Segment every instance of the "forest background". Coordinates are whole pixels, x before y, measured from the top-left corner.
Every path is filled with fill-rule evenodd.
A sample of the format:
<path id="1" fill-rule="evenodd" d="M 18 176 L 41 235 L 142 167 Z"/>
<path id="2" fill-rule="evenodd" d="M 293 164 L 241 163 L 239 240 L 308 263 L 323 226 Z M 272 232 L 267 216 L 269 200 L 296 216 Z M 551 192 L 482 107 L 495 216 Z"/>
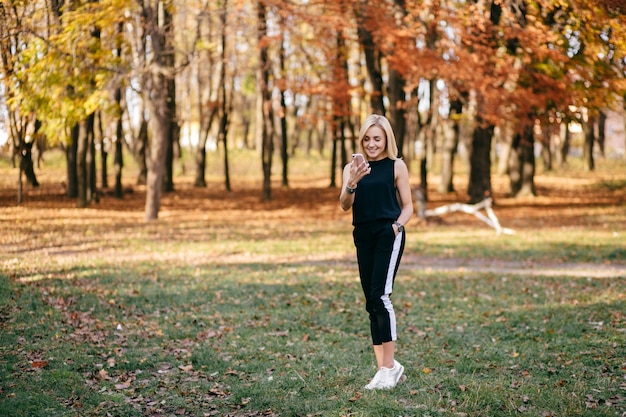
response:
<path id="1" fill-rule="evenodd" d="M 272 170 L 279 155 L 281 186 L 289 186 L 289 158 L 296 153 L 324 153 L 330 158 L 329 186 L 337 186 L 337 174 L 354 148 L 361 119 L 371 112 L 390 117 L 404 158 L 416 164 L 423 198 L 428 201 L 428 169 L 437 169 L 439 193 L 453 192 L 455 157 L 461 155 L 468 174 L 467 199 L 474 203 L 492 195 L 491 171 L 509 177 L 509 196 L 535 195 L 534 179 L 536 154 L 548 170 L 564 165 L 572 147 L 581 150 L 587 172 L 594 169 L 594 148 L 602 156 L 606 151 L 607 115 L 623 115 L 625 42 L 623 4 L 618 1 L 558 1 L 340 2 L 148 1 L 110 0 L 79 2 L 47 1 L 36 2 L 3 1 L 0 5 L 2 62 L 0 88 L 2 124 L 7 134 L 7 150 L 19 173 L 17 201 L 22 201 L 23 178 L 34 187 L 38 183 L 33 167 L 51 147 L 61 148 L 66 154 L 65 194 L 83 208 L 98 199 L 98 188 L 109 188 L 108 165 L 114 170 L 113 190 L 118 199 L 123 197 L 122 175 L 128 153 L 140 168 L 135 182 L 146 185 L 145 220 L 157 220 L 162 193 L 175 190 L 175 164 L 187 150 L 193 155 L 194 186 L 205 187 L 206 153 L 221 148 L 223 157 L 223 187 L 231 190 L 230 153 L 233 149 L 256 149 L 262 178 L 261 199 L 272 199 Z M 624 155 L 623 132 L 611 152 Z M 610 141 L 623 131 L 622 122 L 608 132 Z M 442 161 L 434 168 L 435 154 Z"/>

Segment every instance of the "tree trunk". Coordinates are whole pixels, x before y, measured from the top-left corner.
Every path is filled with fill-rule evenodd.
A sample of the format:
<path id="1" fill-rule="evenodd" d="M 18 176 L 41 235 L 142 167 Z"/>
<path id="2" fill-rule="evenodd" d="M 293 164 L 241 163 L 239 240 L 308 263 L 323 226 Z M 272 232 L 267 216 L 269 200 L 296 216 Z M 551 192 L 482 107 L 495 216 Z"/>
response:
<path id="1" fill-rule="evenodd" d="M 86 162 L 87 172 L 87 182 L 88 186 L 87 191 L 87 202 L 99 202 L 99 199 L 97 191 L 97 178 L 96 155 L 95 132 L 95 115 L 93 112 L 88 118 L 88 143 L 87 141 L 88 149 Z"/>
<path id="2" fill-rule="evenodd" d="M 520 144 L 521 168 L 521 187 L 516 196 L 532 196 L 536 195 L 536 192 L 534 184 L 535 162 L 534 147 L 534 136 L 532 131 L 532 127 L 529 127 L 525 132 L 523 141 Z"/>
<path id="3" fill-rule="evenodd" d="M 598 118 L 598 123 L 597 125 L 598 129 L 597 136 L 597 140 L 601 157 L 604 158 L 605 156 L 605 151 L 606 129 L 606 125 L 607 117 L 606 113 L 601 111 Z"/>
<path id="4" fill-rule="evenodd" d="M 421 195 L 425 204 L 428 200 L 428 161 L 427 157 L 428 153 L 427 151 L 426 130 L 425 128 L 421 128 L 418 134 L 418 137 L 416 141 L 416 148 L 415 157 L 419 163 L 419 173 L 420 177 L 419 188 L 421 191 Z"/>
<path id="5" fill-rule="evenodd" d="M 259 28 L 258 32 L 259 52 L 259 86 L 260 102 L 261 106 L 258 117 L 261 132 L 260 136 L 261 142 L 261 153 L 263 178 L 262 201 L 270 201 L 272 197 L 271 188 L 271 174 L 273 150 L 273 115 L 271 91 L 269 84 L 271 65 L 266 44 L 267 28 L 265 3 L 258 1 L 258 22 Z"/>
<path id="6" fill-rule="evenodd" d="M 149 126 L 148 121 L 144 118 L 142 118 L 136 142 L 134 155 L 138 165 L 138 173 L 136 183 L 138 185 L 144 185 L 147 183 L 148 167 L 147 163 L 149 158 L 148 152 L 149 130 Z"/>
<path id="7" fill-rule="evenodd" d="M 203 138 L 199 136 L 199 141 L 195 153 L 195 172 L 194 187 L 206 187 L 205 170 L 206 172 L 206 136 Z"/>
<path id="8" fill-rule="evenodd" d="M 170 192 L 174 191 L 174 172 L 175 148 L 178 144 L 180 135 L 180 128 L 177 119 L 176 90 L 176 81 L 174 76 L 168 76 L 165 81 L 167 90 L 166 107 L 166 112 L 165 116 L 168 120 L 165 169 L 163 187 L 165 192 Z M 174 68 L 175 60 L 173 49 L 170 45 L 166 47 L 167 52 L 163 58 L 165 68 Z M 169 13 L 164 13 L 166 28 L 170 28 L 173 24 L 172 17 Z M 166 40 L 167 44 L 173 41 Z"/>
<path id="9" fill-rule="evenodd" d="M 103 130 L 102 119 L 102 113 L 98 111 L 97 122 L 97 127 L 98 137 L 100 145 L 100 159 L 101 163 L 100 168 L 100 178 L 101 188 L 104 189 L 108 188 L 108 166 L 107 164 L 109 149 L 106 142 L 105 144 L 105 135 Z M 95 140 L 94 145 L 95 147 Z"/>
<path id="10" fill-rule="evenodd" d="M 458 125 L 450 120 L 446 120 L 442 125 L 443 133 L 442 154 L 441 173 L 440 182 L 438 188 L 439 193 L 444 194 L 454 192 L 453 178 L 454 164 L 454 157 L 455 157 L 459 139 L 458 132 Z"/>
<path id="11" fill-rule="evenodd" d="M 548 172 L 553 170 L 553 157 L 552 152 L 550 146 L 550 137 L 548 133 L 541 143 L 541 157 L 543 164 L 544 170 Z"/>
<path id="12" fill-rule="evenodd" d="M 123 116 L 124 110 L 122 104 L 122 88 L 119 86 L 114 89 L 114 98 L 118 114 L 115 121 L 116 125 L 115 136 L 113 139 L 114 147 L 113 168 L 115 176 L 114 196 L 119 199 L 123 198 L 122 172 L 123 168 L 123 143 L 124 139 L 123 120 Z M 121 40 L 118 38 L 115 54 L 118 58 L 122 56 L 122 51 Z M 124 25 L 123 23 L 118 23 L 118 35 L 123 34 Z"/>
<path id="13" fill-rule="evenodd" d="M 229 99 L 227 98 L 225 82 L 221 82 L 221 116 L 220 120 L 218 138 L 222 142 L 224 150 L 224 170 L 225 190 L 231 192 L 231 186 L 229 164 L 228 130 L 230 124 L 229 119 L 230 113 L 232 109 L 228 106 Z M 223 72 L 222 77 L 225 78 L 225 67 L 223 66 Z M 225 37 L 223 46 L 225 48 Z M 230 101 L 232 103 L 232 96 Z"/>
<path id="14" fill-rule="evenodd" d="M 281 150 L 282 172 L 282 187 L 288 187 L 289 184 L 288 179 L 288 164 L 289 160 L 288 147 L 288 140 L 287 109 L 285 95 L 285 83 L 283 79 L 280 88 L 280 100 L 281 112 L 280 116 L 281 134 Z M 285 39 L 281 41 L 279 54 L 281 77 L 286 77 L 285 58 L 285 49 L 284 45 Z"/>
<path id="15" fill-rule="evenodd" d="M 364 15 L 364 8 L 360 0 L 355 6 L 355 13 L 357 17 L 358 33 L 359 41 L 364 53 L 367 71 L 372 87 L 372 91 L 370 101 L 372 112 L 376 114 L 385 115 L 385 108 L 383 98 L 383 82 L 380 59 L 380 54 L 376 47 L 372 34 L 366 27 L 367 16 Z"/>
<path id="16" fill-rule="evenodd" d="M 227 56 L 226 58 L 227 42 L 226 30 L 227 24 L 227 9 L 228 1 L 225 0 L 222 6 L 221 21 L 222 30 L 221 33 L 221 45 L 222 61 L 220 78 L 221 92 L 221 119 L 219 129 L 219 135 L 224 147 L 224 167 L 225 189 L 230 192 L 231 190 L 229 163 L 228 133 L 230 122 L 230 114 L 232 110 L 232 95 L 235 87 L 231 83 L 230 93 L 230 98 L 227 94 L 226 69 Z M 231 77 L 231 81 L 234 85 L 233 77 Z"/>
<path id="17" fill-rule="evenodd" d="M 427 165 L 428 161 L 427 160 L 426 154 L 425 152 L 419 160 L 420 162 L 420 184 L 419 189 L 421 190 L 423 197 L 423 201 L 426 202 L 428 201 L 428 172 Z"/>
<path id="18" fill-rule="evenodd" d="M 428 201 L 428 184 L 427 186 L 428 171 L 433 161 L 435 152 L 435 144 L 438 122 L 439 124 L 439 114 L 438 110 L 439 106 L 439 100 L 438 95 L 434 93 L 435 85 L 435 80 L 429 80 L 430 96 L 428 115 L 424 124 L 420 129 L 420 135 L 423 144 L 420 165 L 420 174 L 421 182 L 420 186 L 424 195 L 425 201 Z"/>
<path id="19" fill-rule="evenodd" d="M 20 158 L 20 169 L 24 174 L 26 178 L 27 183 L 34 187 L 38 187 L 39 185 L 34 169 L 34 163 L 32 157 L 32 152 L 33 142 L 23 142 L 21 147 Z"/>
<path id="20" fill-rule="evenodd" d="M 493 198 L 491 186 L 491 142 L 494 130 L 494 125 L 483 126 L 480 120 L 478 120 L 472 136 L 470 155 L 470 172 L 468 189 L 468 193 L 470 200 L 470 204 L 475 204 L 489 197 Z"/>
<path id="21" fill-rule="evenodd" d="M 75 125 L 71 130 L 71 141 L 66 150 L 67 185 L 67 197 L 72 198 L 78 198 L 78 180 L 77 163 L 78 145 L 80 133 L 79 125 Z"/>
<path id="22" fill-rule="evenodd" d="M 206 147 L 208 140 L 210 130 L 217 113 L 218 107 L 214 106 L 207 115 L 205 110 L 201 110 L 201 118 L 199 134 L 199 141 L 196 149 L 195 162 L 196 162 L 194 186 L 199 187 L 206 187 L 205 173 L 206 169 Z M 200 103 L 200 109 L 204 106 Z"/>
<path id="23" fill-rule="evenodd" d="M 213 86 L 211 82 L 211 76 L 214 71 L 214 63 L 212 51 L 208 50 L 198 51 L 198 67 L 196 73 L 196 80 L 198 88 L 197 101 L 197 110 L 199 117 L 199 125 L 198 142 L 195 151 L 195 172 L 194 187 L 206 187 L 205 170 L 206 172 L 206 147 L 208 140 L 209 134 L 217 113 L 218 107 L 211 104 L 213 97 Z M 215 42 L 212 38 L 212 24 L 210 14 L 205 13 L 198 17 L 196 29 L 196 37 L 204 42 L 208 43 Z M 205 29 L 208 33 L 204 33 Z"/>
<path id="24" fill-rule="evenodd" d="M 250 141 L 251 121 L 249 115 L 250 114 L 246 111 L 242 113 L 242 122 L 243 128 L 242 135 L 243 145 L 244 149 L 253 149 L 253 146 Z M 249 108 L 248 100 L 246 99 L 244 104 L 245 108 Z"/>
<path id="25" fill-rule="evenodd" d="M 512 149 L 512 145 L 514 134 L 511 122 L 504 122 L 500 130 L 500 139 L 497 146 L 498 166 L 496 171 L 498 175 L 504 175 L 508 172 L 509 160 Z"/>
<path id="26" fill-rule="evenodd" d="M 229 192 L 232 190 L 230 178 L 229 161 L 228 134 L 229 118 L 229 114 L 228 109 L 224 108 L 220 123 L 220 131 L 219 136 L 220 140 L 223 144 L 224 152 L 224 182 L 225 190 Z"/>
<path id="27" fill-rule="evenodd" d="M 535 162 L 534 151 L 534 141 L 533 126 L 530 124 L 524 128 L 523 132 L 515 135 L 513 140 L 509 162 L 510 195 L 516 197 L 536 195 L 534 183 Z"/>
<path id="28" fill-rule="evenodd" d="M 406 128 L 406 113 L 404 103 L 405 105 L 406 99 L 404 89 L 406 83 L 403 77 L 396 71 L 390 69 L 389 74 L 389 85 L 388 90 L 390 105 L 390 114 L 391 122 L 393 126 L 398 148 L 399 157 L 402 157 L 404 153 L 404 140 Z"/>
<path id="29" fill-rule="evenodd" d="M 41 163 L 43 160 L 43 154 L 47 146 L 47 139 L 41 131 L 42 123 L 39 119 L 35 119 L 33 136 L 31 152 L 31 157 L 33 161 L 33 166 L 36 166 L 37 168 L 41 168 Z M 33 170 L 33 177 L 34 181 L 28 180 L 33 184 L 38 183 Z"/>
<path id="30" fill-rule="evenodd" d="M 336 46 L 334 66 L 334 83 L 341 92 L 333 102 L 332 109 L 332 121 L 331 128 L 333 144 L 332 166 L 330 187 L 336 187 L 337 181 L 336 177 L 337 167 L 341 173 L 343 166 L 348 163 L 348 158 L 346 146 L 346 130 L 348 127 L 354 136 L 354 128 L 349 120 L 350 110 L 350 95 L 341 87 L 349 84 L 349 75 L 347 58 L 345 52 L 345 39 L 342 30 L 338 30 L 336 38 Z"/>
<path id="31" fill-rule="evenodd" d="M 594 132 L 595 117 L 589 115 L 587 122 L 583 122 L 584 141 L 583 146 L 583 159 L 585 163 L 585 169 L 588 171 L 593 171 L 595 167 L 594 160 L 593 151 L 593 147 L 595 140 L 595 130 Z"/>
<path id="32" fill-rule="evenodd" d="M 89 132 L 88 119 L 78 122 L 78 135 L 76 160 L 78 192 L 77 197 L 77 201 L 76 203 L 78 208 L 85 208 L 88 204 L 88 174 L 87 157 L 89 145 L 88 143 L 89 137 L 88 139 Z"/>
<path id="33" fill-rule="evenodd" d="M 337 123 L 335 119 L 331 125 L 332 144 L 331 155 L 331 163 L 330 182 L 329 187 L 334 189 L 337 185 L 337 183 L 336 176 L 337 178 L 338 158 L 338 148 L 341 143 L 338 134 Z"/>
<path id="34" fill-rule="evenodd" d="M 165 171 L 165 161 L 167 149 L 167 144 L 169 136 L 169 125 L 165 115 L 165 100 L 163 100 L 153 102 L 151 107 L 155 107 L 151 112 L 153 137 L 151 142 L 146 187 L 145 220 L 152 221 L 157 219 L 160 208 L 160 203 L 163 186 L 163 179 Z M 165 80 L 161 80 L 160 84 L 165 92 L 166 89 Z"/>
<path id="35" fill-rule="evenodd" d="M 123 129 L 121 100 L 122 94 L 121 88 L 116 88 L 114 95 L 117 108 L 120 113 L 117 117 L 116 122 L 116 127 L 114 141 L 114 156 L 113 165 L 115 177 L 114 196 L 119 199 L 123 198 L 122 172 L 123 168 L 123 149 L 124 133 Z"/>
<path id="36" fill-rule="evenodd" d="M 170 82 L 173 75 L 173 67 L 174 63 L 172 59 L 173 49 L 171 44 L 173 40 L 173 23 L 168 2 L 163 2 L 161 14 L 150 8 L 145 10 L 149 24 L 147 34 L 151 40 L 151 45 L 155 58 L 155 64 L 149 77 L 151 82 L 144 98 L 148 104 L 152 131 L 146 188 L 145 221 L 157 220 L 158 216 L 165 172 L 165 166 L 168 149 L 172 142 L 173 122 L 176 115 L 172 113 L 173 107 L 167 101 L 175 101 L 174 91 L 175 85 Z"/>
<path id="37" fill-rule="evenodd" d="M 570 133 L 567 121 L 562 121 L 559 126 L 558 140 L 556 144 L 556 152 L 557 166 L 561 168 L 565 165 L 569 151 L 570 137 Z"/>
<path id="38" fill-rule="evenodd" d="M 122 178 L 122 172 L 124 164 L 123 161 L 123 131 L 121 117 L 117 122 L 115 145 L 114 160 L 113 162 L 115 177 L 114 196 L 119 199 L 123 198 L 124 193 L 123 189 Z"/>
<path id="39" fill-rule="evenodd" d="M 21 164 L 18 171 L 18 182 L 17 201 L 18 206 L 22 203 L 23 199 L 23 170 L 21 166 Z"/>
<path id="40" fill-rule="evenodd" d="M 174 144 L 171 130 L 169 125 L 165 148 L 165 155 L 164 170 L 162 187 L 164 192 L 168 193 L 174 191 L 173 177 L 174 171 L 174 162 L 175 158 L 174 151 Z"/>
<path id="41" fill-rule="evenodd" d="M 17 203 L 21 204 L 23 200 L 23 178 L 26 177 L 27 182 L 31 184 L 34 188 L 39 186 L 34 170 L 34 166 L 32 156 L 32 149 L 33 143 L 21 141 L 21 146 L 19 167 L 18 180 L 18 184 Z"/>

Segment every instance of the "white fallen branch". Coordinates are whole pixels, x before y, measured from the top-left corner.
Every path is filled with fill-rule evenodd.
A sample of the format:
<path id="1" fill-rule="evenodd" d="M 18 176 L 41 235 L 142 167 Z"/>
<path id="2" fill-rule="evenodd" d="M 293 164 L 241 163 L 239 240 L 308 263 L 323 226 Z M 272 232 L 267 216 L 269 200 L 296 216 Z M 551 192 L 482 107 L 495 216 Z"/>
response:
<path id="1" fill-rule="evenodd" d="M 459 203 L 455 203 L 433 209 L 424 209 L 421 216 L 419 212 L 418 215 L 422 218 L 437 216 L 458 211 L 473 215 L 484 222 L 488 225 L 496 230 L 497 235 L 506 234 L 511 235 L 516 234 L 514 230 L 507 228 L 503 228 L 500 224 L 492 208 L 492 198 L 487 198 L 484 200 L 474 205 Z M 484 208 L 486 215 L 480 212 Z"/>

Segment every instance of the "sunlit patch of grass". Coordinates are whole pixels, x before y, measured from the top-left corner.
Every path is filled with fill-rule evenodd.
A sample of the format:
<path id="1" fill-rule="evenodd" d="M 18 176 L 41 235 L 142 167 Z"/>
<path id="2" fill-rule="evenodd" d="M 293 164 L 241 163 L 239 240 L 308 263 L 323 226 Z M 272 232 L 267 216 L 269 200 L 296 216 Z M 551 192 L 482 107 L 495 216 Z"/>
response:
<path id="1" fill-rule="evenodd" d="M 479 260 L 495 259 L 528 263 L 539 262 L 554 262 L 558 263 L 579 262 L 601 263 L 606 262 L 622 262 L 626 260 L 621 245 L 626 231 L 575 229 L 560 229 L 546 228 L 542 230 L 522 230 L 512 236 L 504 235 L 497 237 L 491 229 L 478 230 L 472 229 L 460 230 L 454 227 L 446 227 L 408 235 L 410 252 L 418 254 L 424 254 L 447 258 L 455 258 Z"/>

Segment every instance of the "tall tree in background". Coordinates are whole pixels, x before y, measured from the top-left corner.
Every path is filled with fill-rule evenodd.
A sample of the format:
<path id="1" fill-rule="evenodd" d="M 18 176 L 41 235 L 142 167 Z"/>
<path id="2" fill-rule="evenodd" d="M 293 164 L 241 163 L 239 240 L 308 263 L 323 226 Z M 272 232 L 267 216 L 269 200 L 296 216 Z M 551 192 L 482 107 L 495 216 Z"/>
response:
<path id="1" fill-rule="evenodd" d="M 279 113 L 281 138 L 280 145 L 280 150 L 282 165 L 282 186 L 287 188 L 289 184 L 288 177 L 288 164 L 289 160 L 288 145 L 288 133 L 287 114 L 288 112 L 286 102 L 287 87 L 286 84 L 286 46 L 287 38 L 284 33 L 280 41 L 279 54 L 279 58 L 280 78 L 279 82 L 280 100 L 280 115 Z M 284 19 L 281 19 L 281 26 L 285 26 Z"/>
<path id="2" fill-rule="evenodd" d="M 124 138 L 123 119 L 125 108 L 122 104 L 122 87 L 125 83 L 119 82 L 114 87 L 115 114 L 114 118 L 115 126 L 113 141 L 114 149 L 114 171 L 115 175 L 114 194 L 116 198 L 123 198 L 122 172 L 124 164 L 123 151 Z M 118 36 L 115 43 L 116 47 L 114 53 L 117 58 L 121 60 L 122 56 L 122 42 L 121 38 L 124 30 L 124 26 L 121 22 L 117 24 L 118 32 Z"/>
<path id="3" fill-rule="evenodd" d="M 0 24 L 0 62 L 2 66 L 3 81 L 2 96 L 9 109 L 8 116 L 8 129 L 10 133 L 12 150 L 12 159 L 15 167 L 15 158 L 19 159 L 17 165 L 19 169 L 17 203 L 21 204 L 23 197 L 23 177 L 25 176 L 28 183 L 35 187 L 39 185 L 34 171 L 32 154 L 35 120 L 36 114 L 20 109 L 19 100 L 19 84 L 15 83 L 18 72 L 27 69 L 21 66 L 19 51 L 28 44 L 27 32 L 22 30 L 27 26 L 24 21 L 33 12 L 27 8 L 10 7 L 2 1 L 0 5 L 0 20 L 4 23 Z"/>
<path id="4" fill-rule="evenodd" d="M 273 125 L 274 114 L 272 104 L 272 93 L 270 85 L 271 62 L 269 56 L 269 39 L 267 35 L 267 12 L 264 0 L 258 0 L 257 11 L 259 65 L 258 74 L 258 89 L 259 105 L 257 113 L 257 124 L 258 136 L 260 140 L 263 179 L 262 188 L 262 200 L 267 201 L 272 199 L 271 186 L 271 179 L 272 159 L 274 148 L 273 143 L 274 129 Z"/>
<path id="5" fill-rule="evenodd" d="M 214 48 L 210 46 L 214 44 L 213 34 L 214 24 L 212 19 L 213 13 L 210 7 L 211 3 L 207 1 L 198 12 L 195 30 L 195 44 L 192 49 L 193 59 L 193 68 L 196 74 L 195 85 L 197 85 L 195 110 L 192 114 L 197 113 L 198 123 L 198 141 L 195 151 L 195 178 L 194 185 L 198 187 L 206 187 L 206 181 L 205 177 L 207 144 L 213 123 L 218 113 L 217 99 L 212 76 L 215 70 Z"/>
<path id="6" fill-rule="evenodd" d="M 107 88 L 118 62 L 108 49 L 102 48 L 101 27 L 117 27 L 111 23 L 121 16 L 125 7 L 123 0 L 105 0 L 98 2 L 53 2 L 50 8 L 34 8 L 33 19 L 40 19 L 48 25 L 31 26 L 32 33 L 36 34 L 22 51 L 21 58 L 30 68 L 20 80 L 20 105 L 23 111 L 36 113 L 41 122 L 41 133 L 51 141 L 64 143 L 66 147 L 68 176 L 67 181 L 68 196 L 76 197 L 78 207 L 84 207 L 96 197 L 95 140 L 94 122 L 97 111 L 107 111 L 110 98 Z"/>
<path id="7" fill-rule="evenodd" d="M 225 189 L 231 192 L 231 186 L 228 154 L 228 129 L 230 124 L 230 120 L 232 108 L 232 96 L 234 88 L 234 76 L 230 76 L 230 89 L 227 85 L 226 75 L 227 61 L 227 23 L 228 1 L 224 0 L 220 14 L 221 28 L 221 65 L 219 89 L 221 94 L 220 105 L 220 119 L 218 135 L 219 142 L 223 144 L 224 155 L 223 159 L 224 163 L 224 173 Z"/>
<path id="8" fill-rule="evenodd" d="M 353 130 L 350 125 L 350 117 L 351 113 L 350 102 L 350 85 L 348 68 L 347 51 L 346 43 L 343 31 L 340 27 L 336 35 L 336 54 L 333 64 L 333 77 L 330 83 L 330 90 L 333 98 L 332 107 L 332 115 L 331 130 L 332 134 L 331 179 L 330 186 L 335 187 L 337 182 L 336 179 L 337 168 L 341 169 L 347 162 L 346 147 L 346 131 Z M 338 150 L 340 158 L 338 160 Z"/>
<path id="9" fill-rule="evenodd" d="M 594 169 L 594 145 L 597 141 L 601 147 L 598 129 L 605 111 L 614 108 L 623 97 L 626 90 L 625 70 L 626 54 L 626 5 L 621 1 L 570 0 L 569 4 L 556 6 L 548 16 L 554 33 L 558 35 L 570 58 L 566 62 L 566 69 L 575 75 L 570 88 L 572 95 L 569 103 L 576 107 L 577 121 L 583 125 L 584 137 L 583 153 L 585 162 L 585 168 L 590 171 Z"/>
<path id="10" fill-rule="evenodd" d="M 77 151 L 76 164 L 78 184 L 77 207 L 85 207 L 96 198 L 96 166 L 95 125 L 97 108 L 86 113 L 84 119 L 79 121 L 73 129 L 77 129 Z M 101 52 L 101 31 L 97 23 L 88 26 L 90 39 L 88 43 L 89 52 L 88 56 L 93 57 L 93 66 L 98 67 L 98 57 Z M 95 89 L 95 79 L 83 80 Z M 79 87 L 71 85 L 67 87 L 72 91 Z"/>
<path id="11" fill-rule="evenodd" d="M 376 19 L 380 18 L 381 14 L 380 6 L 385 2 L 373 3 L 364 0 L 360 0 L 354 3 L 354 9 L 357 24 L 359 41 L 364 53 L 367 72 L 372 89 L 370 96 L 371 113 L 385 115 L 385 111 L 383 85 L 383 77 L 381 65 L 381 54 L 375 42 L 372 31 L 372 27 L 376 24 Z"/>
<path id="12" fill-rule="evenodd" d="M 151 1 L 145 0 L 141 6 L 147 27 L 146 34 L 149 38 L 151 61 L 149 65 L 149 71 L 146 75 L 142 91 L 149 109 L 152 132 L 148 168 L 145 211 L 145 221 L 157 220 L 158 216 L 165 172 L 165 165 L 168 148 L 172 142 L 172 135 L 175 116 L 172 112 L 173 108 L 167 101 L 176 101 L 172 81 L 174 74 L 173 44 L 172 44 L 174 31 L 172 13 L 173 2 L 169 0 L 157 0 Z"/>

